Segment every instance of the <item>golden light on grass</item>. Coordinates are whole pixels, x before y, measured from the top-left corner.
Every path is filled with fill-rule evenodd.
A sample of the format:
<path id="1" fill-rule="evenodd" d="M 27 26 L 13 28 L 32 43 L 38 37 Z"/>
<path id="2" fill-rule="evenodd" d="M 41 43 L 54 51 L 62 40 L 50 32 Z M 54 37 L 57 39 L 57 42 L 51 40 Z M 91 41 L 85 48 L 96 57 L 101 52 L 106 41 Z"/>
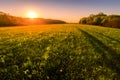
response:
<path id="1" fill-rule="evenodd" d="M 36 13 L 32 11 L 30 12 L 28 12 L 27 16 L 30 18 L 37 18 L 37 13 Z"/>

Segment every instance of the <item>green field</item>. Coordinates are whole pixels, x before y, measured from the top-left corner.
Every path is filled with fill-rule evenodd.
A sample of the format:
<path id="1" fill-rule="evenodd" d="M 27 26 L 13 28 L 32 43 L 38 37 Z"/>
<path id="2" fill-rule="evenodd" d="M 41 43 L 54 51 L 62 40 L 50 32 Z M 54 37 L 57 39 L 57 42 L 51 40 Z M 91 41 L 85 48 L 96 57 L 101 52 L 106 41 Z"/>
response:
<path id="1" fill-rule="evenodd" d="M 7 27 L 0 27 L 0 80 L 120 80 L 120 29 L 107 28 L 95 26 L 86 25 L 74 24 L 53 24 L 49 25 L 43 25 L 29 26 Z"/>

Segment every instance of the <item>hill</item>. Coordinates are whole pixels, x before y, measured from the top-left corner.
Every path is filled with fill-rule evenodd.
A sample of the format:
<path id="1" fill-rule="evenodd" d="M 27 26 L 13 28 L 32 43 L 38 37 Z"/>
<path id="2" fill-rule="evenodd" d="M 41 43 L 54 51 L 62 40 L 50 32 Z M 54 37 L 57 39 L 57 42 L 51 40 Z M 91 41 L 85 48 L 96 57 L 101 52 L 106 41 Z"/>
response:
<path id="1" fill-rule="evenodd" d="M 20 17 L 12 16 L 6 13 L 2 12 L 0 12 L 0 26 L 11 26 L 24 25 L 32 25 L 45 24 L 64 24 L 67 22 L 60 20 L 47 19 L 41 18 L 36 18 L 32 19 L 28 18 L 24 18 Z"/>
<path id="2" fill-rule="evenodd" d="M 33 26 L 5 27 L 1 27 L 0 30 L 0 80 L 19 80 L 17 79 L 24 80 L 75 80 L 119 80 L 120 78 L 120 57 L 119 59 L 120 53 L 120 29 L 116 29 L 100 27 L 96 26 L 85 25 L 75 24 L 54 24 L 50 25 L 41 25 Z"/>

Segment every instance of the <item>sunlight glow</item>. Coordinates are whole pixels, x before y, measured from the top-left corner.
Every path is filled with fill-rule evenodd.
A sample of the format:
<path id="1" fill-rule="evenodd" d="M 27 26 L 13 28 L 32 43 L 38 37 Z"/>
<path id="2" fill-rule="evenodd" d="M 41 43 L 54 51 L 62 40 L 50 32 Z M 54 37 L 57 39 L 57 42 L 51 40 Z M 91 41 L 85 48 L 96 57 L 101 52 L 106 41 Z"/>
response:
<path id="1" fill-rule="evenodd" d="M 37 14 L 34 12 L 28 12 L 28 17 L 31 18 L 37 18 Z"/>

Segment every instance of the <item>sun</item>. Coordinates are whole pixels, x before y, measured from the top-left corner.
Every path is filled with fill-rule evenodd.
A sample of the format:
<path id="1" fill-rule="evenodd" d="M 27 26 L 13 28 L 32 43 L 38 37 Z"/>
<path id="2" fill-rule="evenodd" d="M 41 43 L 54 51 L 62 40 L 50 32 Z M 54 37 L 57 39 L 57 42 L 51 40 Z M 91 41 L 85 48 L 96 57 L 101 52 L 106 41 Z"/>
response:
<path id="1" fill-rule="evenodd" d="M 28 17 L 31 18 L 37 18 L 37 14 L 34 12 L 28 12 Z"/>

